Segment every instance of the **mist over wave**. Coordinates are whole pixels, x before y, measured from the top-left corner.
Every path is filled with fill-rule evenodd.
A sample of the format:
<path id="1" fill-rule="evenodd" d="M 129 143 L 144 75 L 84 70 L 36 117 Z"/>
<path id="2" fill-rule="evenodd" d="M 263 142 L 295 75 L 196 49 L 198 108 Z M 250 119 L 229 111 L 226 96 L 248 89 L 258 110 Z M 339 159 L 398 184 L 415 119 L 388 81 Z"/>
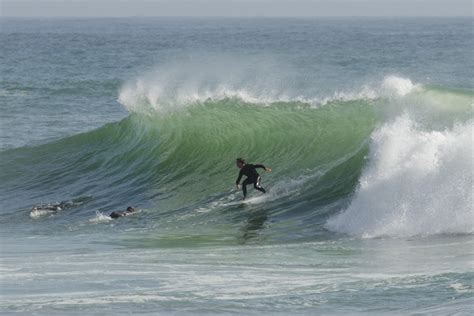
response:
<path id="1" fill-rule="evenodd" d="M 330 95 L 325 95 L 314 86 L 304 91 L 296 84 L 291 70 L 283 65 L 267 61 L 263 64 L 253 61 L 237 63 L 224 60 L 218 60 L 210 62 L 186 62 L 185 65 L 179 64 L 169 64 L 161 66 L 143 76 L 127 82 L 120 91 L 118 100 L 129 112 L 150 113 L 165 113 L 178 110 L 193 104 L 234 98 L 247 103 L 265 105 L 281 102 L 298 102 L 316 106 L 324 105 L 333 101 L 371 100 L 381 97 L 398 98 L 422 87 L 421 85 L 413 84 L 411 80 L 391 75 L 385 77 L 381 83 L 371 84 L 362 84 L 352 90 L 344 91 L 335 91 Z"/>

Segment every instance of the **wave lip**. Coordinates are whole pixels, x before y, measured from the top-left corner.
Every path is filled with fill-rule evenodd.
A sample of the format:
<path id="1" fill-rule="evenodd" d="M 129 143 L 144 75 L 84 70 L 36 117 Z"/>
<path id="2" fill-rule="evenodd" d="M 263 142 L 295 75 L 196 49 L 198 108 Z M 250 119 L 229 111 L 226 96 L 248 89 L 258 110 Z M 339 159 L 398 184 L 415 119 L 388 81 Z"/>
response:
<path id="1" fill-rule="evenodd" d="M 409 79 L 391 75 L 387 76 L 380 82 L 369 85 L 362 85 L 358 88 L 342 91 L 336 91 L 328 95 L 323 94 L 316 88 L 303 91 L 296 85 L 297 80 L 274 65 L 258 67 L 253 64 L 250 66 L 245 63 L 237 65 L 230 62 L 216 62 L 200 64 L 189 63 L 184 66 L 180 64 L 163 65 L 154 71 L 143 75 L 126 83 L 120 90 L 118 101 L 129 111 L 133 113 L 167 113 L 182 109 L 190 105 L 211 101 L 215 102 L 228 99 L 236 99 L 248 104 L 263 105 L 294 102 L 307 104 L 316 107 L 322 106 L 334 102 L 344 102 L 358 100 L 373 100 L 381 97 L 386 98 L 398 98 L 403 97 L 419 89 L 421 85 L 415 84 Z"/>
<path id="2" fill-rule="evenodd" d="M 455 126 L 452 130 L 438 131 L 426 131 L 419 129 L 415 123 L 406 113 L 391 122 L 384 124 L 372 134 L 370 161 L 360 180 L 360 185 L 348 209 L 327 221 L 327 227 L 331 230 L 365 238 L 384 236 L 402 236 L 429 235 L 449 233 L 473 233 L 474 211 L 472 207 L 472 193 L 474 188 L 472 178 L 472 150 L 473 146 L 472 135 L 473 121 Z"/>
<path id="3" fill-rule="evenodd" d="M 381 96 L 396 97 L 402 97 L 409 93 L 419 86 L 412 84 L 410 80 L 396 77 L 387 77 L 379 87 L 375 88 L 365 85 L 356 91 L 337 91 L 328 96 L 306 96 L 293 93 L 289 91 L 277 91 L 277 89 L 265 89 L 261 91 L 256 91 L 252 88 L 247 86 L 237 86 L 223 81 L 210 86 L 197 82 L 185 82 L 178 86 L 171 86 L 169 82 L 162 84 L 163 79 L 140 78 L 123 86 L 120 92 L 118 100 L 129 112 L 158 112 L 165 113 L 179 110 L 187 106 L 211 101 L 216 102 L 223 100 L 235 99 L 247 104 L 260 105 L 268 105 L 276 103 L 302 103 L 317 107 L 334 102 L 347 102 L 357 100 L 374 100 Z"/>

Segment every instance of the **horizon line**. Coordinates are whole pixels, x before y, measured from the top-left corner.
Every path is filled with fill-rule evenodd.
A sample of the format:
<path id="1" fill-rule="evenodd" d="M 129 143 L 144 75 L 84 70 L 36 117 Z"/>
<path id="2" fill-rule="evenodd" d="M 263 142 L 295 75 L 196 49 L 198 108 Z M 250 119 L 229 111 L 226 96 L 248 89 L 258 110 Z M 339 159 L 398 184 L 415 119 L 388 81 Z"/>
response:
<path id="1" fill-rule="evenodd" d="M 76 16 L 72 15 L 58 15 L 46 16 L 36 15 L 38 16 L 30 15 L 0 15 L 0 19 L 3 18 L 82 18 L 86 19 L 109 18 L 470 18 L 474 19 L 474 15 L 467 15 L 366 15 L 368 16 L 360 15 L 336 15 L 332 16 L 326 15 L 316 15 L 312 16 L 306 15 L 287 15 L 289 16 L 281 15 L 268 15 L 270 16 L 262 15 L 239 16 L 227 15 L 155 15 L 157 16 L 149 15 L 128 15 L 106 16 L 108 15 L 100 16 L 88 16 L 80 15 Z"/>

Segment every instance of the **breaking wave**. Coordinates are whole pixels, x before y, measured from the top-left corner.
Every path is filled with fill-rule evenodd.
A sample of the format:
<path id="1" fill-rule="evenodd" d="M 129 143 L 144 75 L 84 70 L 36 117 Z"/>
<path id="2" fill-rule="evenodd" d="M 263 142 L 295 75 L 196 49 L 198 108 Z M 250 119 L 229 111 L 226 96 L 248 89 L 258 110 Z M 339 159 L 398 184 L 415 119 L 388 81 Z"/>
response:
<path id="1" fill-rule="evenodd" d="M 81 223 L 98 209 L 107 210 L 136 204 L 148 211 L 135 218 L 145 217 L 150 234 L 160 226 L 160 234 L 184 234 L 189 237 L 213 233 L 220 228 L 220 240 L 225 240 L 226 224 L 244 220 L 259 229 L 271 222 L 268 238 L 274 241 L 321 238 L 327 234 L 342 233 L 360 237 L 407 236 L 473 232 L 472 185 L 472 91 L 425 86 L 397 76 L 388 76 L 379 83 L 362 86 L 354 91 L 341 91 L 325 97 L 316 92 L 304 94 L 285 86 L 283 79 L 265 80 L 265 71 L 249 77 L 248 70 L 231 69 L 230 75 L 221 76 L 215 71 L 194 71 L 200 75 L 189 76 L 190 67 L 168 67 L 131 81 L 122 87 L 118 100 L 132 113 L 122 121 L 105 125 L 99 129 L 36 147 L 26 147 L 0 152 L 2 197 L 7 210 L 9 197 L 20 192 L 25 198 L 25 209 L 42 198 L 40 202 L 84 196 L 94 197 L 72 213 Z M 236 173 L 234 159 L 242 156 L 253 162 L 269 164 L 275 171 L 264 176 L 264 184 L 270 191 L 260 198 L 254 191 L 245 206 L 244 216 L 239 192 L 233 189 Z M 93 222 L 108 222 L 99 211 Z M 59 220 L 66 212 L 62 212 L 50 220 Z"/>

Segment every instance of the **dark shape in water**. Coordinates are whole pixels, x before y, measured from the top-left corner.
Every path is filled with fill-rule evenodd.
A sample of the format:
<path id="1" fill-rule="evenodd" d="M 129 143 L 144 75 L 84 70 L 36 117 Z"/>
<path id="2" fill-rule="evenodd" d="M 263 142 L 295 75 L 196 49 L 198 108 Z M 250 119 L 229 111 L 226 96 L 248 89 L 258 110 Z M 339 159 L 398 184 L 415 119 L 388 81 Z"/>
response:
<path id="1" fill-rule="evenodd" d="M 114 219 L 118 219 L 117 218 L 126 216 L 131 215 L 131 214 L 136 212 L 137 210 L 133 207 L 129 206 L 125 211 L 113 211 L 109 216 Z"/>

